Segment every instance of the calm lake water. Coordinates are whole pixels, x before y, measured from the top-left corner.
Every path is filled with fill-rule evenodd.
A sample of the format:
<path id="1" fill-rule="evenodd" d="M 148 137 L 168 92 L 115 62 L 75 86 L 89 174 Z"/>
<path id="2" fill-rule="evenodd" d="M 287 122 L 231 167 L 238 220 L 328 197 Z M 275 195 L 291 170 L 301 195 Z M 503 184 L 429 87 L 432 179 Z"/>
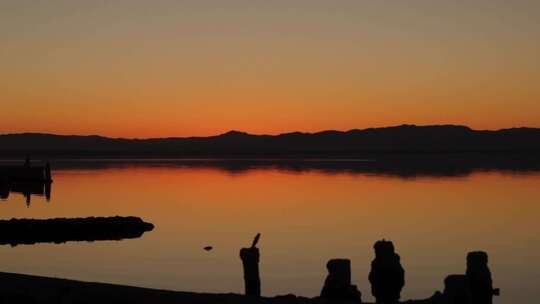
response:
<path id="1" fill-rule="evenodd" d="M 519 173 L 488 171 L 452 176 L 414 176 L 405 178 L 397 175 L 368 173 L 347 170 L 287 169 L 271 166 L 237 169 L 209 164 L 193 166 L 171 162 L 107 162 L 99 165 L 87 163 L 56 166 L 51 201 L 34 195 L 28 207 L 24 195 L 13 193 L 0 203 L 0 217 L 4 219 L 135 215 L 153 223 L 157 228 L 135 240 L 8 246 L 0 246 L 1 271 L 22 273 L 186 291 L 223 292 L 243 292 L 243 286 L 239 249 L 250 244 L 255 234 L 260 232 L 262 290 L 265 296 L 292 293 L 307 296 L 318 296 L 326 274 L 325 263 L 332 258 L 343 257 L 352 259 L 353 280 L 363 294 L 363 300 L 372 300 L 367 278 L 371 261 L 374 256 L 372 245 L 376 240 L 384 238 L 393 240 L 406 272 L 406 283 L 401 299 L 425 298 L 442 289 L 445 275 L 465 272 L 465 255 L 471 250 L 486 250 L 489 254 L 495 287 L 501 288 L 502 294 L 494 303 L 536 303 L 540 296 L 540 174 L 535 172 Z M 208 244 L 215 249 L 209 252 L 202 250 Z"/>

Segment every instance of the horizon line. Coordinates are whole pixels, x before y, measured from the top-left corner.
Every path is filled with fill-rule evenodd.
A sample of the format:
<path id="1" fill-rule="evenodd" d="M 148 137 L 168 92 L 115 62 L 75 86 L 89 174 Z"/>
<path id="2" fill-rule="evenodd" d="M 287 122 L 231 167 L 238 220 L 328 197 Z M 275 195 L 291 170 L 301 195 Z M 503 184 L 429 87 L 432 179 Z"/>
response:
<path id="1" fill-rule="evenodd" d="M 208 138 L 217 137 L 229 134 L 242 134 L 250 136 L 279 136 L 291 134 L 316 135 L 321 133 L 334 132 L 346 133 L 356 131 L 363 131 L 377 129 L 386 129 L 402 127 L 416 127 L 420 128 L 425 127 L 450 127 L 465 128 L 472 131 L 481 132 L 495 132 L 516 129 L 540 129 L 540 128 L 523 126 L 506 128 L 492 129 L 474 129 L 466 125 L 456 124 L 427 124 L 423 125 L 411 124 L 401 124 L 397 125 L 392 125 L 380 127 L 355 128 L 346 130 L 330 129 L 326 129 L 312 132 L 296 131 L 292 131 L 274 134 L 258 134 L 232 129 L 231 130 L 213 135 L 201 136 L 173 136 L 151 137 L 119 137 L 94 134 L 70 134 L 39 132 L 27 132 L 5 133 L 0 133 L 0 136 L 27 135 L 47 135 L 54 136 L 77 137 L 96 137 L 120 140 L 144 140 L 167 139 L 178 139 L 201 138 Z"/>

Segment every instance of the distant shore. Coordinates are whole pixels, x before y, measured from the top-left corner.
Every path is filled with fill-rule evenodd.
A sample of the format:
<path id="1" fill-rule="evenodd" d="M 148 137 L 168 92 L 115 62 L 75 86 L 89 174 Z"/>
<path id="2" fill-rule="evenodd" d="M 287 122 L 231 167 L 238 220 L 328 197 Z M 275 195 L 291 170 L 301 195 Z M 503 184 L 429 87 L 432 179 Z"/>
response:
<path id="1" fill-rule="evenodd" d="M 34 159 L 41 158 L 97 158 L 101 157 L 120 158 L 286 158 L 295 159 L 304 158 L 347 159 L 380 156 L 435 155 L 454 155 L 472 157 L 483 157 L 487 155 L 536 155 L 540 154 L 540 128 L 523 128 L 503 129 L 494 131 L 474 130 L 465 126 L 449 125 L 417 126 L 411 124 L 391 127 L 344 131 L 325 131 L 314 133 L 295 132 L 276 135 L 256 135 L 235 131 L 231 131 L 217 136 L 138 139 L 112 138 L 97 136 L 74 136 L 34 133 L 12 134 L 0 134 L 0 157 L 5 158 L 30 156 Z"/>

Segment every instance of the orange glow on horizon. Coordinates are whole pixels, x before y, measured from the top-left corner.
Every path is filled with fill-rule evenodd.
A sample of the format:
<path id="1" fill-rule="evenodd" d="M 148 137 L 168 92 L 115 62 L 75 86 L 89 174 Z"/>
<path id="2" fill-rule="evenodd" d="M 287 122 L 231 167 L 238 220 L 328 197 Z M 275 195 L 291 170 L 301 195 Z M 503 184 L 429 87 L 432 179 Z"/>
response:
<path id="1" fill-rule="evenodd" d="M 0 133 L 34 132 L 135 138 L 216 135 L 233 129 L 255 134 L 274 134 L 298 131 L 344 130 L 405 124 L 461 124 L 476 129 L 496 129 L 527 126 L 540 128 L 540 44 L 539 1 L 487 1 L 460 3 L 452 1 L 338 1 L 339 5 L 322 0 L 300 1 L 271 1 L 263 5 L 257 1 L 235 0 L 233 5 L 218 1 L 180 1 L 121 1 L 110 3 L 87 1 L 60 1 L 53 3 L 14 1 L 0 3 Z"/>

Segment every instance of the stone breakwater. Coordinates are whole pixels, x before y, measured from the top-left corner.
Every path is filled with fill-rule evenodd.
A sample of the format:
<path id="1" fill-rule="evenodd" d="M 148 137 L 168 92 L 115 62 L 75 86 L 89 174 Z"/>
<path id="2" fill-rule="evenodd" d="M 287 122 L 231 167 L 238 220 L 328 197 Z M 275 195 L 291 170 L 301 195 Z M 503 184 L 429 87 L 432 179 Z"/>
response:
<path id="1" fill-rule="evenodd" d="M 123 217 L 118 216 L 114 217 L 63 218 L 47 219 L 22 219 L 0 220 L 0 245 L 8 245 L 15 246 L 23 244 L 48 243 L 64 243 L 70 241 L 85 241 L 118 240 L 136 238 L 141 237 L 145 232 L 153 230 L 154 226 L 153 224 L 145 222 L 140 218 L 136 217 Z"/>

